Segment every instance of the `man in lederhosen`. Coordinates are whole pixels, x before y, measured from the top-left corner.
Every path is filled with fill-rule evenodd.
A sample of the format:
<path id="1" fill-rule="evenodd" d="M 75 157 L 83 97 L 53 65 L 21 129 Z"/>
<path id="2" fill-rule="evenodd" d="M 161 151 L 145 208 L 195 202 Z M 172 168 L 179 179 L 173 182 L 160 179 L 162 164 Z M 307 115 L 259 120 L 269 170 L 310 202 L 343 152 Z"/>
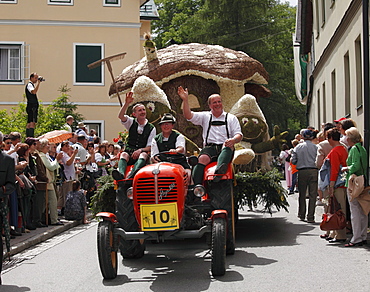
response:
<path id="1" fill-rule="evenodd" d="M 34 131 L 37 121 L 39 104 L 37 96 L 37 92 L 39 88 L 41 82 L 44 80 L 42 76 L 40 76 L 36 73 L 31 73 L 29 82 L 27 84 L 25 88 L 25 92 L 27 100 L 27 104 L 26 111 L 28 115 L 26 130 L 26 136 L 29 137 L 34 137 Z"/>
<path id="2" fill-rule="evenodd" d="M 234 145 L 242 140 L 243 136 L 238 119 L 234 115 L 227 113 L 223 110 L 222 100 L 220 94 L 212 94 L 208 99 L 208 104 L 211 111 L 193 112 L 190 109 L 188 98 L 188 90 L 181 87 L 178 88 L 178 93 L 183 102 L 183 112 L 186 119 L 196 125 L 202 126 L 203 130 L 202 134 L 204 147 L 201 151 L 198 160 L 198 164 L 194 167 L 192 175 L 193 181 L 195 185 L 202 184 L 204 170 L 206 165 L 213 161 L 217 161 L 217 165 L 213 181 L 216 182 L 220 181 L 222 174 L 226 173 L 228 166 L 233 157 Z"/>
<path id="3" fill-rule="evenodd" d="M 146 118 L 146 110 L 144 105 L 140 103 L 133 106 L 132 111 L 133 118 L 125 114 L 129 106 L 133 101 L 133 92 L 126 93 L 126 100 L 119 113 L 118 117 L 125 128 L 129 131 L 128 140 L 125 151 L 121 153 L 118 165 L 118 171 L 116 170 L 112 172 L 113 178 L 117 180 L 123 179 L 126 171 L 127 165 L 134 165 L 132 171 L 128 174 L 127 178 L 133 178 L 137 171 L 145 165 L 148 158 L 148 154 L 151 149 L 151 143 L 156 134 L 156 129 Z"/>

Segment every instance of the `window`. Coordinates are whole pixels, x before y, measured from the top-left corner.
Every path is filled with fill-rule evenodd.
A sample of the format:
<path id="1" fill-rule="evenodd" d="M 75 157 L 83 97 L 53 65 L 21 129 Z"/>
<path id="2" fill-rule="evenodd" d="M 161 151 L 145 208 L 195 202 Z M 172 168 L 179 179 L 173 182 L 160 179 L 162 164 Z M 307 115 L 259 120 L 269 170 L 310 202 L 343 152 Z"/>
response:
<path id="1" fill-rule="evenodd" d="M 357 109 L 361 107 L 363 102 L 362 101 L 362 81 L 363 77 L 362 72 L 362 49 L 361 36 L 360 36 L 356 39 L 355 44 L 355 60 L 356 74 L 355 78 L 356 86 L 356 107 Z"/>
<path id="2" fill-rule="evenodd" d="M 345 116 L 349 116 L 351 112 L 350 106 L 351 108 L 350 99 L 351 99 L 350 92 L 351 87 L 350 80 L 350 65 L 349 52 L 347 52 L 344 57 L 344 95 L 345 101 L 344 99 Z"/>
<path id="3" fill-rule="evenodd" d="M 21 54 L 22 44 L 0 44 L 0 82 L 21 82 L 22 76 L 21 58 Z"/>
<path id="4" fill-rule="evenodd" d="M 0 5 L 1 3 L 8 4 L 17 4 L 17 0 L 0 0 Z"/>
<path id="5" fill-rule="evenodd" d="M 72 2 L 75 0 L 48 0 L 48 4 L 55 5 L 71 5 L 75 4 Z"/>
<path id="6" fill-rule="evenodd" d="M 332 114 L 333 120 L 334 120 L 341 117 L 337 117 L 336 108 L 337 103 L 336 96 L 336 73 L 334 69 L 331 74 L 331 83 L 332 105 Z"/>
<path id="7" fill-rule="evenodd" d="M 90 70 L 87 66 L 88 65 L 103 58 L 104 54 L 103 48 L 103 44 L 74 44 L 74 85 L 104 85 L 104 66 L 102 65 Z"/>
<path id="8" fill-rule="evenodd" d="M 121 5 L 121 0 L 103 0 L 103 6 L 115 6 L 120 7 Z"/>

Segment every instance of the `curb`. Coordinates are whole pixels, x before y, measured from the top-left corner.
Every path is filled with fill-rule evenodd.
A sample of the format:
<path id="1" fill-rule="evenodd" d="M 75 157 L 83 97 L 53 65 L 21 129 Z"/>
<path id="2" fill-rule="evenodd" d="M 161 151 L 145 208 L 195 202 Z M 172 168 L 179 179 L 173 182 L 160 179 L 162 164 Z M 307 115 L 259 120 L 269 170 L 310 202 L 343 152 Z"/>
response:
<path id="1" fill-rule="evenodd" d="M 9 254 L 5 251 L 4 254 L 4 259 L 8 256 L 13 256 L 31 247 L 47 240 L 68 230 L 81 224 L 80 221 L 66 221 L 63 226 L 58 226 L 51 228 L 48 230 L 42 233 L 40 233 L 24 241 L 19 243 L 12 246 L 11 246 Z M 91 214 L 87 214 L 87 219 L 90 220 L 94 218 Z"/>

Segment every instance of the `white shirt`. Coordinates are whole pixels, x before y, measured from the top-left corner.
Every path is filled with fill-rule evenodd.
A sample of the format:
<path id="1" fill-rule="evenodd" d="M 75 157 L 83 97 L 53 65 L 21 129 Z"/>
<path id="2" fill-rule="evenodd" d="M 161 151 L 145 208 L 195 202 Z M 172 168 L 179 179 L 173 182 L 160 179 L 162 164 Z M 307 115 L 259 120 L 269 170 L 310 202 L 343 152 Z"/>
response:
<path id="1" fill-rule="evenodd" d="M 124 116 L 127 118 L 126 122 L 121 121 L 122 125 L 128 130 L 129 130 L 133 123 L 135 119 L 126 115 Z M 156 129 L 154 126 L 148 138 L 147 143 L 145 147 L 150 146 L 153 139 L 156 135 Z M 149 122 L 148 121 L 147 119 L 143 125 L 140 125 L 138 122 L 138 127 L 137 132 L 140 134 L 142 134 L 144 130 L 145 125 Z"/>
<path id="2" fill-rule="evenodd" d="M 76 149 L 77 147 L 78 151 L 76 158 L 77 157 L 81 158 L 80 159 L 80 162 L 86 162 L 88 155 L 88 151 L 82 146 L 83 145 L 77 142 L 78 143 L 74 144 L 74 148 Z"/>
<path id="3" fill-rule="evenodd" d="M 181 134 L 177 137 L 175 145 L 176 148 L 180 146 L 184 147 L 184 153 L 182 154 L 186 154 L 186 144 L 184 136 Z M 151 145 L 151 157 L 152 157 L 158 153 L 159 153 L 158 146 L 156 141 L 153 137 Z M 169 138 L 167 138 L 163 137 L 163 141 L 168 141 Z"/>
<path id="4" fill-rule="evenodd" d="M 193 117 L 189 121 L 196 125 L 202 126 L 203 132 L 202 134 L 204 147 L 208 143 L 222 144 L 229 138 L 233 138 L 237 134 L 243 135 L 241 131 L 240 123 L 235 115 L 229 113 L 227 119 L 227 124 L 229 133 L 229 137 L 227 137 L 226 125 L 220 126 L 211 126 L 209 132 L 207 142 L 206 139 L 209 125 L 211 116 L 211 112 L 205 111 L 203 112 L 193 112 Z M 224 111 L 217 119 L 213 114 L 212 117 L 212 121 L 220 121 L 225 122 L 226 112 Z"/>

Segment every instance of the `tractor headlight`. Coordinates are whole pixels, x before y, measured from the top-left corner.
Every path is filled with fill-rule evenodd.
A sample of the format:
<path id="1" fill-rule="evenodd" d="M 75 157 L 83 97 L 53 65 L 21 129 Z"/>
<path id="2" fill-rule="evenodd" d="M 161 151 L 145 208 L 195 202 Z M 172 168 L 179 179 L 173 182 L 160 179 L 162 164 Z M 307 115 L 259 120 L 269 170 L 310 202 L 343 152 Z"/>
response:
<path id="1" fill-rule="evenodd" d="M 195 196 L 200 197 L 204 196 L 205 192 L 205 188 L 201 185 L 196 185 L 194 188 L 194 194 Z"/>
<path id="2" fill-rule="evenodd" d="M 128 198 L 132 200 L 133 198 L 133 187 L 129 187 L 131 188 L 128 188 L 126 193 Z"/>

